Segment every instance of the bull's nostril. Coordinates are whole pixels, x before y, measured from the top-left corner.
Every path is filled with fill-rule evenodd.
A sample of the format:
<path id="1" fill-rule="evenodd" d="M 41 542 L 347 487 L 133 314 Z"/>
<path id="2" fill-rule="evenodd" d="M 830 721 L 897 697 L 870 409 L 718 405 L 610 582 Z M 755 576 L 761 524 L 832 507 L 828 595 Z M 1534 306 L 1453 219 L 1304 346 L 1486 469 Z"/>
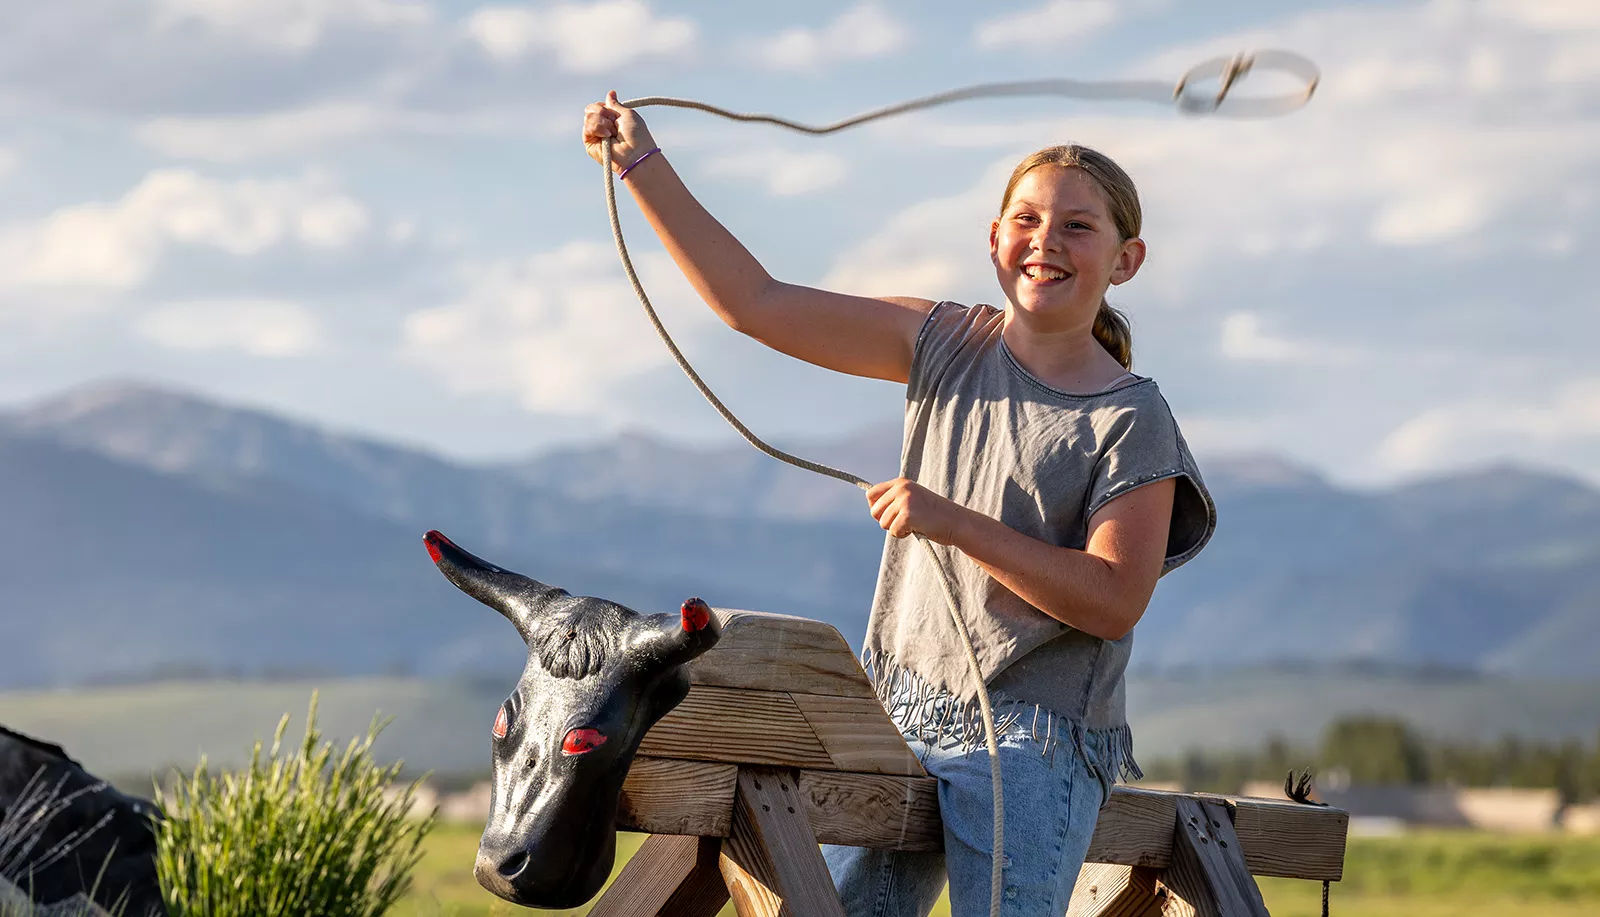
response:
<path id="1" fill-rule="evenodd" d="M 529 854 L 524 851 L 513 856 L 501 863 L 497 870 L 500 876 L 508 880 L 513 880 L 525 869 L 530 860 Z"/>

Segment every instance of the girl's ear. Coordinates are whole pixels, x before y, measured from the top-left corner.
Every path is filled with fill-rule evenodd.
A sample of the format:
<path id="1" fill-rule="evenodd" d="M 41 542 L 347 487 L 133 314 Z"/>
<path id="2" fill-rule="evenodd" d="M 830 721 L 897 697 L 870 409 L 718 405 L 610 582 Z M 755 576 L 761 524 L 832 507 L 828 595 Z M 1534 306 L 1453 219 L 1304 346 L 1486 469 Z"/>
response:
<path id="1" fill-rule="evenodd" d="M 991 253 L 991 260 L 998 268 L 998 244 L 997 233 L 999 222 L 998 218 L 991 222 L 989 237 L 989 241 Z"/>
<path id="2" fill-rule="evenodd" d="M 1138 272 L 1146 256 L 1146 246 L 1142 239 L 1134 238 L 1124 241 L 1110 279 L 1111 285 L 1119 285 L 1132 279 Z"/>

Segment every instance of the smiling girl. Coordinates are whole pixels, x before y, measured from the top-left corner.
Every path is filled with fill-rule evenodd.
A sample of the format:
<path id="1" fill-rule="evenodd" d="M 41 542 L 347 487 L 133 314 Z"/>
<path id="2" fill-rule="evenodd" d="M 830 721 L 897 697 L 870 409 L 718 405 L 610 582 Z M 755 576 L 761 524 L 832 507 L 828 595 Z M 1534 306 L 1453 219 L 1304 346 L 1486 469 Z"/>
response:
<path id="1" fill-rule="evenodd" d="M 1133 278 L 1145 259 L 1138 195 L 1129 177 L 1107 157 L 1078 145 L 1044 148 L 1016 166 L 989 232 L 990 252 L 1006 307 L 848 295 L 777 281 L 688 191 L 637 115 L 611 95 L 586 109 L 583 140 L 597 162 L 602 138 L 612 138 L 615 167 L 668 252 L 705 302 L 730 326 L 783 353 L 832 370 L 907 384 L 902 475 L 868 489 L 870 513 L 888 534 L 862 655 L 884 705 L 938 786 L 946 842 L 942 854 L 824 847 L 847 914 L 920 917 L 930 911 L 948 877 L 954 917 L 988 914 L 992 833 L 990 769 L 972 674 L 948 615 L 937 572 L 907 536 L 919 533 L 939 545 L 996 710 L 1006 818 L 1003 914 L 1063 915 L 1111 784 L 1123 774 L 1139 777 L 1124 711 L 1124 678 L 1134 631 L 1161 576 L 1196 556 L 1215 530 L 1215 509 L 1184 439 L 1154 380 L 1131 373 L 1131 337 L 1126 319 L 1104 301 L 1107 289 Z"/>

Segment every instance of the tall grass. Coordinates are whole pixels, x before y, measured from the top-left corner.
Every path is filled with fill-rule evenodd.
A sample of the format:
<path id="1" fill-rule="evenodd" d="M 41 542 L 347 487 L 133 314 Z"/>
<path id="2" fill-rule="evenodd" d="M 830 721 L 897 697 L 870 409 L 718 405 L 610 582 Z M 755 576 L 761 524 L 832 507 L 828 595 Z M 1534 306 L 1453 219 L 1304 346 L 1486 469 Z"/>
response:
<path id="1" fill-rule="evenodd" d="M 107 913 L 87 901 L 98 886 L 100 875 L 95 876 L 81 903 L 59 902 L 47 908 L 32 903 L 33 874 L 47 869 L 76 852 L 79 847 L 111 821 L 114 813 L 108 812 L 93 824 L 69 831 L 48 848 L 39 846 L 50 823 L 69 809 L 78 799 L 108 789 L 103 780 L 70 792 L 63 792 L 67 779 L 64 775 L 52 784 L 45 777 L 47 768 L 41 766 L 26 783 L 12 806 L 0 819 L 0 917 L 32 917 L 47 910 L 54 917 L 74 917 Z M 101 864 L 102 874 L 109 861 L 109 853 L 106 862 Z M 120 905 L 112 912 L 121 913 Z"/>
<path id="2" fill-rule="evenodd" d="M 317 695 L 312 693 L 304 739 L 294 749 L 283 749 L 282 739 L 290 717 L 281 718 L 265 761 L 257 741 L 247 770 L 212 776 L 204 760 L 168 793 L 158 786 L 155 794 L 167 817 L 158 825 L 156 862 L 162 893 L 171 917 L 378 917 L 409 891 L 412 870 L 421 857 L 421 841 L 435 823 L 435 813 L 419 820 L 408 818 L 421 778 L 393 796 L 384 795 L 401 770 L 400 762 L 384 769 L 373 761 L 371 745 L 388 722 L 374 717 L 365 739 L 353 739 L 336 760 L 331 743 L 323 743 L 316 723 Z"/>

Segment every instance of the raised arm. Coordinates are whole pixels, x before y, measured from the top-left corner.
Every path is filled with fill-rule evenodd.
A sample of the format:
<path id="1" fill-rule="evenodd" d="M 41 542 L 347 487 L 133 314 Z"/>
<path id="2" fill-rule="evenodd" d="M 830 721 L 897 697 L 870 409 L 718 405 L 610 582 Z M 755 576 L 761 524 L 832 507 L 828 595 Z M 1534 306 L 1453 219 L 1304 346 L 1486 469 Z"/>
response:
<path id="1" fill-rule="evenodd" d="M 694 198 L 661 151 L 631 169 L 623 181 L 666 249 L 700 296 L 727 325 L 781 352 L 822 367 L 854 375 L 903 382 L 907 380 L 916 335 L 933 302 L 914 298 L 873 298 L 832 292 L 783 282 L 773 278 L 748 250 Z M 620 105 L 613 91 L 604 101 L 585 108 L 584 141 L 590 156 L 601 161 L 600 140 L 613 137 L 613 163 L 619 173 L 656 146 L 639 114 Z"/>

